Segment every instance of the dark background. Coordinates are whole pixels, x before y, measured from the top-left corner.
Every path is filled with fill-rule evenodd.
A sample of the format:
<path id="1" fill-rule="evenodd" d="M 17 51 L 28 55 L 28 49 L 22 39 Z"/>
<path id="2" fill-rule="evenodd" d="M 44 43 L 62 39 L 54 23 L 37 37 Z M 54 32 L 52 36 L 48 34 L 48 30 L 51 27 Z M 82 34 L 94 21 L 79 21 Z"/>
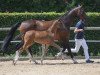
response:
<path id="1" fill-rule="evenodd" d="M 51 11 L 59 12 L 63 12 L 63 11 L 71 9 L 73 7 L 78 6 L 76 5 L 80 4 L 84 6 L 86 11 L 93 12 L 100 12 L 100 0 L 67 0 L 68 2 L 69 3 L 65 3 L 66 0 L 0 0 L 0 12 L 27 12 L 25 11 L 30 12 L 53 12 Z"/>

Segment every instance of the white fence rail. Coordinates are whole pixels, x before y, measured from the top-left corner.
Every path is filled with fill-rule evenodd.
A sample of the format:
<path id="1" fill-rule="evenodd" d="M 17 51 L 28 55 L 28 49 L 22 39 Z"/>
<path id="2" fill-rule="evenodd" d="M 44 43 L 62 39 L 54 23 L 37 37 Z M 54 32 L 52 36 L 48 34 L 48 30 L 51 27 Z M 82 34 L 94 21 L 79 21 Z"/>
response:
<path id="1" fill-rule="evenodd" d="M 100 27 L 85 27 L 85 30 L 100 30 Z M 0 31 L 9 31 L 11 29 L 9 28 L 0 28 Z M 87 40 L 87 42 L 95 42 L 100 43 L 100 40 Z M 76 28 L 74 27 L 69 28 L 72 30 L 73 30 Z M 17 42 L 21 42 L 19 41 L 11 41 L 12 43 Z M 70 40 L 70 42 L 76 42 L 74 40 Z M 3 43 L 3 41 L 0 41 L 0 43 Z M 98 35 L 97 38 L 99 35 L 98 33 Z"/>
<path id="2" fill-rule="evenodd" d="M 85 27 L 85 30 L 100 30 L 100 27 Z M 0 31 L 9 31 L 11 29 L 9 28 L 0 28 Z M 74 27 L 69 28 L 72 30 L 73 30 L 76 28 Z"/>
<path id="3" fill-rule="evenodd" d="M 95 43 L 93 42 L 100 43 L 100 40 L 86 40 L 86 42 Z M 11 41 L 11 43 L 22 42 L 20 41 Z M 73 40 L 68 40 L 71 42 L 76 42 Z M 3 41 L 0 41 L 0 43 L 3 43 Z"/>

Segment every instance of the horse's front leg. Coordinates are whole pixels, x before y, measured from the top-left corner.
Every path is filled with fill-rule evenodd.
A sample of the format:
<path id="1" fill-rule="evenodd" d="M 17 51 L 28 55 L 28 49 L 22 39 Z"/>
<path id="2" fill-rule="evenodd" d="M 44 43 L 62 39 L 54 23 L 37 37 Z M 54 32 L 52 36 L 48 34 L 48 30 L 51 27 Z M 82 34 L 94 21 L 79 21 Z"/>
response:
<path id="1" fill-rule="evenodd" d="M 74 56 L 71 51 L 70 44 L 69 46 L 69 41 L 65 41 L 67 42 L 63 42 L 63 48 L 62 52 L 64 53 L 65 49 L 67 49 L 72 59 L 74 64 L 78 63 L 74 57 Z"/>
<path id="2" fill-rule="evenodd" d="M 62 53 L 63 48 L 62 48 L 54 42 L 54 44 L 53 42 L 51 46 L 55 47 L 56 48 L 60 51 L 57 55 L 55 55 L 56 58 L 60 57 L 58 56 L 60 52 L 61 53 L 60 55 L 62 60 L 63 58 L 64 60 L 64 57 Z"/>
<path id="3" fill-rule="evenodd" d="M 56 48 L 61 52 L 63 48 L 62 48 L 54 42 L 55 43 L 53 43 L 50 45 Z"/>
<path id="4" fill-rule="evenodd" d="M 47 53 L 49 45 L 46 45 L 42 44 L 42 51 L 41 62 L 42 66 L 43 64 L 43 60 L 45 56 L 46 52 Z"/>

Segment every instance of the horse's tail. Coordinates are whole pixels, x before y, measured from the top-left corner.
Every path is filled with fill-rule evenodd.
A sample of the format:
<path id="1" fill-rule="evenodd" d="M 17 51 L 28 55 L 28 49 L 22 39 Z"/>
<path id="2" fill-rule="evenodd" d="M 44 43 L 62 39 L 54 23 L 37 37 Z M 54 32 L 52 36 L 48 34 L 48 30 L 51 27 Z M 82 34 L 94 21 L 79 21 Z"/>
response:
<path id="1" fill-rule="evenodd" d="M 9 44 L 10 44 L 10 42 L 12 39 L 14 34 L 17 29 L 21 24 L 21 22 L 16 23 L 14 26 L 12 26 L 9 32 L 5 38 L 1 49 L 3 52 L 6 52 L 7 49 Z"/>

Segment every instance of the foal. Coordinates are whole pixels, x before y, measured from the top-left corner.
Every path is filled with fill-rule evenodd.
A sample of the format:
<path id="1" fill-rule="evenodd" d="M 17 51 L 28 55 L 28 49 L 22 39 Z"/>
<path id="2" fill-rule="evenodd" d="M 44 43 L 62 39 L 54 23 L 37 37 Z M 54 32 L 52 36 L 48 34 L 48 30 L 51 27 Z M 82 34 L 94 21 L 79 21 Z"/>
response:
<path id="1" fill-rule="evenodd" d="M 27 49 L 35 42 L 40 44 L 45 45 L 41 47 L 43 48 L 42 51 L 41 64 L 43 64 L 43 59 L 45 55 L 45 54 L 47 51 L 49 46 L 52 45 L 50 46 L 55 46 L 59 49 L 61 48 L 56 44 L 54 42 L 54 37 L 55 35 L 54 34 L 56 33 L 57 29 L 59 26 L 60 25 L 56 23 L 59 23 L 58 20 L 55 20 L 49 29 L 44 31 L 37 31 L 33 30 L 27 31 L 24 35 L 23 39 L 24 43 L 22 47 L 17 51 L 16 50 L 16 55 L 13 63 L 16 64 L 17 61 L 19 57 L 19 52 L 25 50 L 28 52 L 31 59 L 37 64 L 37 63 L 34 58 L 33 60 L 31 55 L 32 54 L 30 54 Z"/>

